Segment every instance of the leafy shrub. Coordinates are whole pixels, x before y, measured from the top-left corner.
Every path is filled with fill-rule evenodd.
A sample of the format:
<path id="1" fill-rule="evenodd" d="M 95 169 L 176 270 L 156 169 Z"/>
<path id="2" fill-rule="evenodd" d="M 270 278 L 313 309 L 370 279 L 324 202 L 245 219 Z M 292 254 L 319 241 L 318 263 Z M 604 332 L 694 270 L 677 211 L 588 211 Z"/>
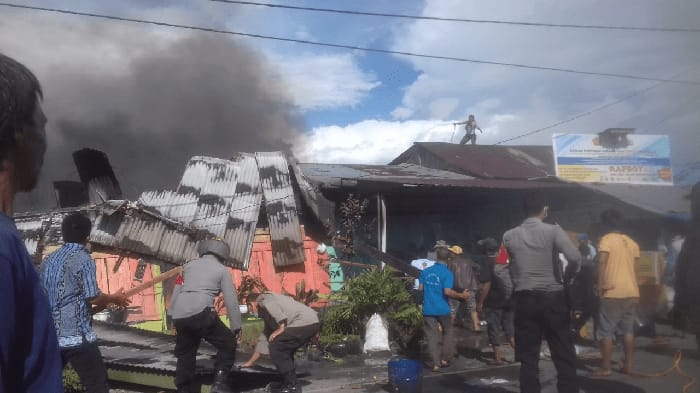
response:
<path id="1" fill-rule="evenodd" d="M 422 322 L 422 313 L 419 307 L 413 303 L 410 294 L 402 280 L 395 277 L 396 271 L 390 268 L 386 268 L 382 270 L 377 269 L 366 272 L 355 278 L 348 280 L 343 290 L 336 295 L 335 305 L 325 310 L 322 316 L 323 325 L 321 337 L 336 335 L 357 335 L 364 336 L 366 323 L 372 314 L 377 313 L 384 316 L 389 324 L 388 328 L 390 336 L 404 351 L 421 332 Z"/>

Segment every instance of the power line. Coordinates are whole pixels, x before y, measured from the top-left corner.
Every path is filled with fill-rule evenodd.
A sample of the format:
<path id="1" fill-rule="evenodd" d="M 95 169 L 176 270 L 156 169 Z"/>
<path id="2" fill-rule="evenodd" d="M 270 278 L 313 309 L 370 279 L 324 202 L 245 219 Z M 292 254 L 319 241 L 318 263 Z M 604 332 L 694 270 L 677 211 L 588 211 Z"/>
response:
<path id="1" fill-rule="evenodd" d="M 540 128 L 494 143 L 494 145 L 498 145 L 548 130 L 564 124 L 572 122 L 578 119 L 608 108 L 645 93 L 662 85 L 667 82 L 659 82 L 640 90 L 636 91 L 613 102 L 599 106 L 590 110 L 547 126 Z M 684 71 L 675 75 L 677 76 L 686 72 Z"/>
<path id="2" fill-rule="evenodd" d="M 263 3 L 250 1 L 228 0 L 209 0 L 215 2 L 243 5 L 263 6 L 271 8 L 288 9 L 294 10 L 354 15 L 398 18 L 418 20 L 440 21 L 453 22 L 511 25 L 537 27 L 544 27 L 582 29 L 615 30 L 637 31 L 687 33 L 700 33 L 700 28 L 652 27 L 628 26 L 596 25 L 570 24 L 563 24 L 532 22 L 478 19 L 453 18 L 443 17 L 401 14 L 387 13 L 380 13 L 342 9 L 337 9 L 310 7 L 295 6 L 275 3 Z"/>
<path id="3" fill-rule="evenodd" d="M 424 54 L 412 52 L 390 50 L 329 43 L 314 41 L 239 32 L 212 28 L 178 24 L 140 19 L 59 9 L 0 2 L 0 6 L 59 13 L 72 15 L 85 16 L 105 19 L 163 26 L 163 27 L 180 28 L 192 30 L 246 37 L 327 47 L 355 50 L 369 52 L 424 58 L 470 63 L 492 65 L 515 68 L 539 70 L 582 75 L 610 77 L 614 78 L 694 85 L 700 85 L 700 81 L 688 80 L 674 80 L 615 73 L 596 72 L 571 69 L 492 61 L 446 56 Z"/>

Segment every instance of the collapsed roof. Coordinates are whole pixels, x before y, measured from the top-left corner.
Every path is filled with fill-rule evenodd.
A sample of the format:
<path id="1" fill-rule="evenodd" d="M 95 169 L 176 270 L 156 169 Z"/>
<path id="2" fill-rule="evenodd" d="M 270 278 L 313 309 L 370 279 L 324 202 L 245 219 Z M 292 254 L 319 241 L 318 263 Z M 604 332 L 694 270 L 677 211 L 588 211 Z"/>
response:
<path id="1" fill-rule="evenodd" d="M 196 244 L 199 239 L 217 237 L 229 244 L 231 252 L 229 266 L 247 269 L 261 206 L 264 202 L 270 229 L 274 265 L 281 266 L 303 263 L 305 258 L 298 212 L 286 157 L 282 152 L 240 153 L 230 160 L 198 156 L 189 160 L 177 190 L 145 191 L 135 202 L 123 200 L 108 200 L 98 203 L 93 198 L 89 204 L 42 213 L 19 214 L 14 218 L 29 251 L 38 261 L 45 246 L 61 244 L 60 226 L 64 217 L 73 212 L 82 211 L 92 218 L 94 224 L 89 240 L 93 246 L 110 250 L 117 253 L 131 253 L 135 255 L 180 265 L 196 257 Z M 103 173 L 93 176 L 104 180 L 81 179 L 89 188 L 91 197 L 108 195 L 118 189 L 118 183 Z M 90 165 L 89 161 L 76 161 L 77 165 Z M 100 184 L 107 184 L 108 189 L 101 189 Z"/>

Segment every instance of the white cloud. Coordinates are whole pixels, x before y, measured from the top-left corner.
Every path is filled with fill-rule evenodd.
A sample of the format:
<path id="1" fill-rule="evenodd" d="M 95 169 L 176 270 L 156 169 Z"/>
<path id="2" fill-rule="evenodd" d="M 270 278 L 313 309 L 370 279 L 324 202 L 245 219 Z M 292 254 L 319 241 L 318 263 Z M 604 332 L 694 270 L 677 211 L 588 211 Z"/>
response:
<path id="1" fill-rule="evenodd" d="M 270 63 L 275 64 L 275 72 L 288 88 L 288 94 L 294 99 L 294 103 L 303 111 L 329 109 L 357 105 L 375 88 L 381 84 L 373 73 L 366 72 L 360 69 L 355 57 L 351 54 L 329 55 L 320 55 L 308 54 L 282 57 L 272 54 Z"/>
<path id="2" fill-rule="evenodd" d="M 337 126 L 326 126 L 314 128 L 308 136 L 305 144 L 299 147 L 303 150 L 295 151 L 296 156 L 303 162 L 354 163 L 366 163 L 385 164 L 409 147 L 416 141 L 449 141 L 453 130 L 450 123 L 435 121 L 427 121 L 415 120 L 403 122 L 399 122 L 372 120 L 366 120 L 343 127 Z"/>
<path id="3" fill-rule="evenodd" d="M 305 138 L 304 142 L 298 146 L 295 155 L 303 162 L 351 163 L 368 164 L 386 164 L 416 142 L 449 142 L 458 143 L 465 133 L 463 126 L 454 126 L 453 123 L 461 120 L 452 119 L 447 121 L 433 120 L 388 121 L 374 120 L 365 120 L 345 126 L 323 126 L 314 128 Z M 479 144 L 493 144 L 508 135 L 502 130 L 521 126 L 527 119 L 521 114 L 495 114 L 486 118 L 478 119 L 485 133 L 478 135 Z M 547 138 L 540 138 L 540 144 L 548 144 Z"/>
<path id="4" fill-rule="evenodd" d="M 399 120 L 407 119 L 413 115 L 414 111 L 406 107 L 398 107 L 391 112 L 392 117 Z"/>
<path id="5" fill-rule="evenodd" d="M 692 34 L 562 29 L 499 25 L 418 21 L 404 25 L 394 37 L 394 50 L 514 63 L 668 78 L 681 70 L 700 64 L 700 41 Z M 412 110 L 415 118 L 436 117 L 462 117 L 478 102 L 498 97 L 502 111 L 524 109 L 534 94 L 546 94 L 557 109 L 564 114 L 573 114 L 574 107 L 582 102 L 600 102 L 609 97 L 619 97 L 646 86 L 645 82 L 559 73 L 471 63 L 453 62 L 421 58 L 407 58 L 420 75 L 406 90 L 401 107 Z M 654 26 L 692 26 L 696 24 L 692 15 L 700 11 L 698 3 L 691 0 L 675 0 L 667 2 L 621 0 L 613 3 L 597 0 L 565 5 L 547 0 L 515 2 L 499 0 L 486 3 L 466 0 L 426 0 L 422 15 L 460 17 L 479 19 L 519 20 L 565 23 Z M 447 98 L 459 100 L 452 113 L 435 112 L 431 104 Z"/>

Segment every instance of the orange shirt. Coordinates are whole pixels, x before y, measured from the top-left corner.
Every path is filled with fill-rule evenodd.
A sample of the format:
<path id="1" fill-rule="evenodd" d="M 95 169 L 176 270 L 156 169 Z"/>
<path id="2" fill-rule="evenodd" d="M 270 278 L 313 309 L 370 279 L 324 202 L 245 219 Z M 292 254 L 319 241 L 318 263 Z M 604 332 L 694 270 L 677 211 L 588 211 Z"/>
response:
<path id="1" fill-rule="evenodd" d="M 603 298 L 639 298 L 639 290 L 636 278 L 635 267 L 636 259 L 640 257 L 640 249 L 636 242 L 626 235 L 618 233 L 609 233 L 601 238 L 599 245 L 599 253 L 608 253 L 608 258 L 607 263 L 599 265 L 599 289 Z M 608 290 L 604 290 L 604 288 L 612 288 Z"/>

